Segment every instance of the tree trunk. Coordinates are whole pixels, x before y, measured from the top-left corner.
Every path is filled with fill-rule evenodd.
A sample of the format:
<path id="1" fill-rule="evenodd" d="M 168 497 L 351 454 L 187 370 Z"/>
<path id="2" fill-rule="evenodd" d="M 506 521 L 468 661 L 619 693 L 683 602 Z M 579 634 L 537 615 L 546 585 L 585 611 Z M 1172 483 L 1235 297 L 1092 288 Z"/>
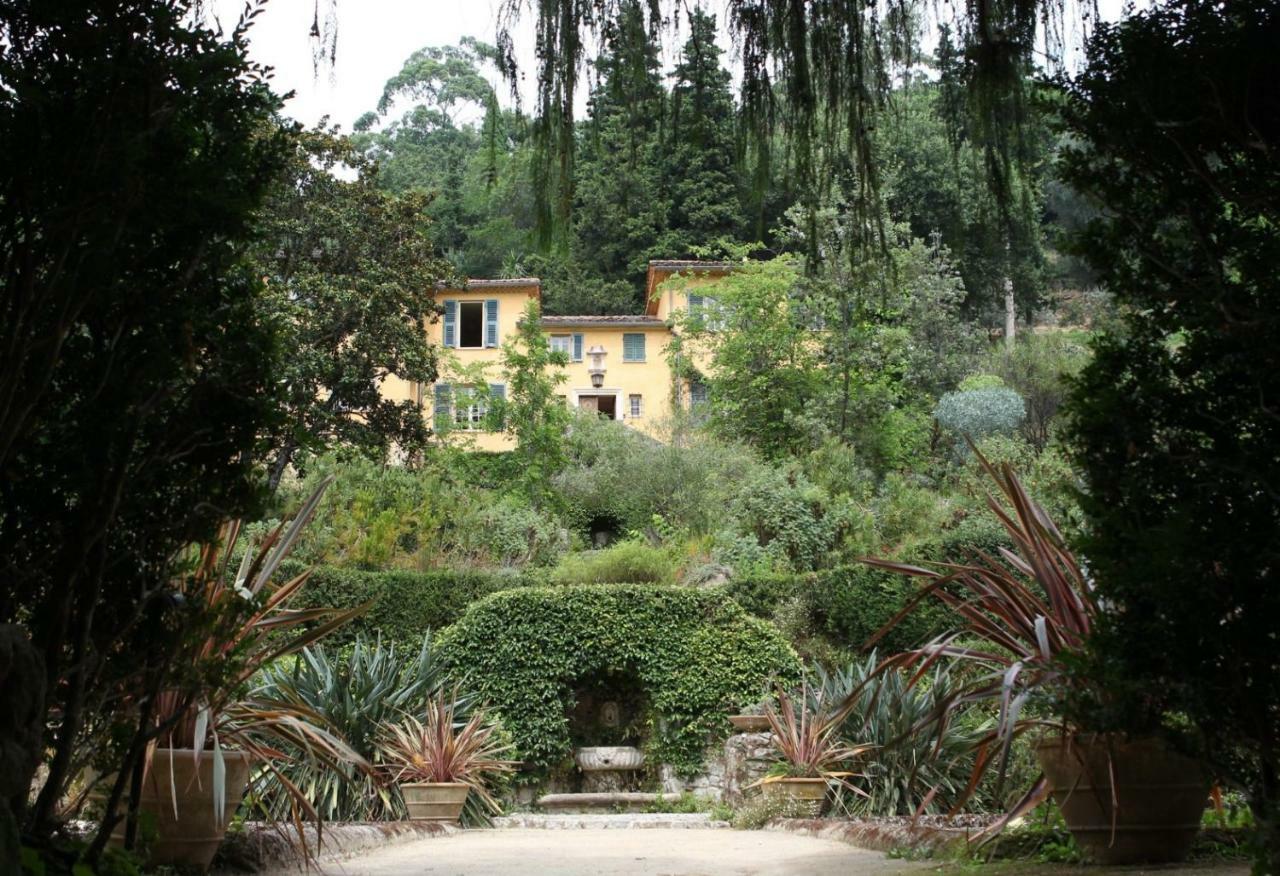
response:
<path id="1" fill-rule="evenodd" d="M 1004 308 L 1005 314 L 1004 343 L 1007 350 L 1012 350 L 1015 342 L 1016 328 L 1016 310 L 1013 287 L 1013 282 L 1011 277 L 1006 276 L 1004 280 Z"/>

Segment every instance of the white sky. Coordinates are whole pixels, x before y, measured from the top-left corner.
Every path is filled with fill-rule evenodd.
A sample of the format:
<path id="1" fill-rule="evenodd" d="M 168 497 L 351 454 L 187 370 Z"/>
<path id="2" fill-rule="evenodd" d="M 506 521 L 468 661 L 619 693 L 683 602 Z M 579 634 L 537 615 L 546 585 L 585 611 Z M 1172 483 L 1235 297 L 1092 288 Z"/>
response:
<path id="1" fill-rule="evenodd" d="M 314 125 L 325 115 L 349 133 L 355 120 L 375 107 L 386 81 L 396 74 L 411 53 L 426 46 L 456 45 L 463 36 L 472 36 L 491 44 L 495 41 L 499 0 L 339 0 L 337 61 L 331 70 L 322 68 L 318 77 L 313 73 L 312 46 L 308 34 L 315 10 L 315 0 L 270 0 L 249 31 L 252 59 L 275 68 L 274 86 L 277 92 L 295 91 L 297 95 L 286 104 L 285 111 L 303 124 Z M 216 0 L 212 7 L 226 29 L 232 28 L 243 6 L 242 0 Z M 523 38 L 517 40 L 518 59 L 523 69 L 533 64 L 531 17 L 526 15 Z M 330 0 L 319 0 L 322 25 Z M 502 85 L 498 93 L 505 96 L 510 86 Z"/>
<path id="2" fill-rule="evenodd" d="M 500 0 L 337 0 L 338 28 L 337 61 L 332 69 L 322 68 L 318 77 L 314 73 L 309 29 L 314 16 L 317 0 L 270 0 L 250 31 L 251 56 L 257 61 L 275 68 L 275 90 L 296 92 L 284 111 L 306 125 L 314 125 L 325 115 L 349 133 L 355 120 L 375 107 L 385 81 L 397 73 L 410 54 L 425 46 L 456 45 L 463 35 L 494 43 Z M 515 37 L 517 60 L 523 73 L 522 100 L 527 108 L 532 97 L 533 55 L 533 11 L 524 13 Z M 233 26 L 243 6 L 243 0 L 216 0 L 210 5 L 226 29 Z M 731 49 L 723 28 L 726 18 L 723 0 L 704 0 L 703 6 L 718 16 L 724 48 Z M 1118 17 L 1123 0 L 1101 0 L 1103 19 Z M 492 78 L 504 103 L 510 87 L 497 81 L 496 72 Z M 322 25 L 331 0 L 318 0 Z M 726 57 L 730 70 L 736 66 Z M 667 68 L 673 59 L 664 58 Z"/>

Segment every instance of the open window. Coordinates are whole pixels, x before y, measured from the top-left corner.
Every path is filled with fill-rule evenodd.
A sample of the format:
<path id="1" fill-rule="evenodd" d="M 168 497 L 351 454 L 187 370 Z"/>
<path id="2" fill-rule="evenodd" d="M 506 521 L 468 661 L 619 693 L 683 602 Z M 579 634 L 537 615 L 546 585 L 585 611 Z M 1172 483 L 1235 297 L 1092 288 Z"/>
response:
<path id="1" fill-rule="evenodd" d="M 458 311 L 459 348 L 481 348 L 485 346 L 484 341 L 485 316 L 483 302 L 459 302 Z"/>

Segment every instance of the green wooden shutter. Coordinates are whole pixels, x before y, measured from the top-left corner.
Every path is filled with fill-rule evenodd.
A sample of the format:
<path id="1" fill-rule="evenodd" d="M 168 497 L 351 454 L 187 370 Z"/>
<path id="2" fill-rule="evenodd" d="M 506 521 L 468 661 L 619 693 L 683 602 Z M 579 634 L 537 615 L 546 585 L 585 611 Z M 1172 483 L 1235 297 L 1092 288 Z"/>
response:
<path id="1" fill-rule="evenodd" d="M 435 383 L 434 388 L 434 428 L 437 433 L 448 431 L 450 423 L 451 403 L 451 386 L 447 383 Z"/>
<path id="2" fill-rule="evenodd" d="M 581 333 L 574 333 L 572 337 L 572 360 L 576 362 L 583 362 L 584 350 L 584 335 Z"/>
<path id="3" fill-rule="evenodd" d="M 489 384 L 490 403 L 488 407 L 487 426 L 490 431 L 501 431 L 505 424 L 505 384 Z"/>
<path id="4" fill-rule="evenodd" d="M 641 362 L 645 360 L 645 335 L 641 333 L 625 333 L 623 336 L 623 362 Z"/>
<path id="5" fill-rule="evenodd" d="M 487 299 L 485 303 L 485 348 L 496 348 L 499 342 L 498 331 L 498 299 Z"/>
<path id="6" fill-rule="evenodd" d="M 446 300 L 444 303 L 443 346 L 448 348 L 457 347 L 457 300 Z"/>

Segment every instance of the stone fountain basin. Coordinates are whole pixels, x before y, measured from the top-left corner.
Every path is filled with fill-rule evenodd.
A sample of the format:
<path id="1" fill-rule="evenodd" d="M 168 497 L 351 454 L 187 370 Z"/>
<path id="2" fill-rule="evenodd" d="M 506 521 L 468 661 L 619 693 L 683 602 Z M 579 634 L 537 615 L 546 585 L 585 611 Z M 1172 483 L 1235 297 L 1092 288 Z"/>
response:
<path id="1" fill-rule="evenodd" d="M 635 770 L 641 768 L 644 762 L 644 754 L 640 749 L 629 746 L 599 746 L 578 748 L 574 752 L 574 758 L 579 768 L 585 772 L 619 770 Z"/>

